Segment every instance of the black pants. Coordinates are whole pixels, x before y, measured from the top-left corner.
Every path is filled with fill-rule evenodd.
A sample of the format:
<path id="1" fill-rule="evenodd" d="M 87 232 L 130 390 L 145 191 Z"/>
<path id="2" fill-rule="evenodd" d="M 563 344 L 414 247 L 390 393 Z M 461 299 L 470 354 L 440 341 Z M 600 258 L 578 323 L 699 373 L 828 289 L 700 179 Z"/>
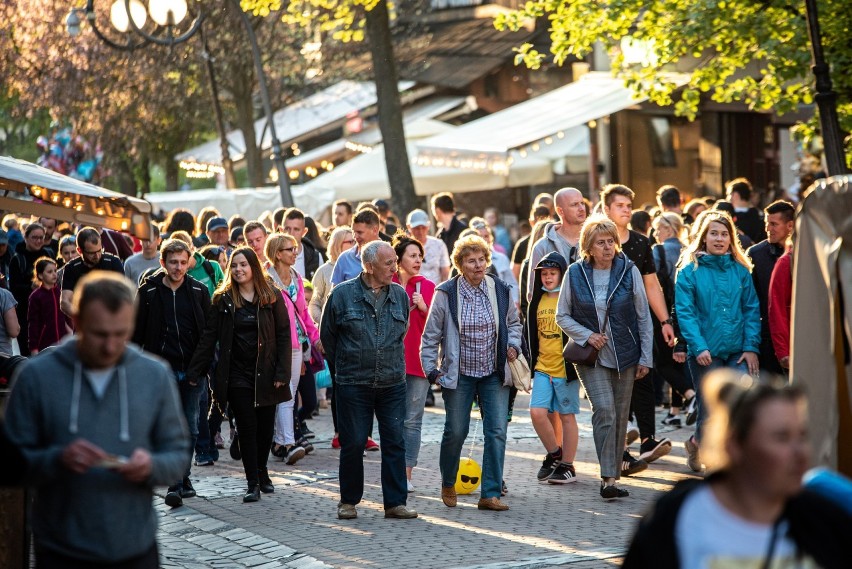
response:
<path id="1" fill-rule="evenodd" d="M 275 409 L 275 405 L 254 407 L 254 394 L 253 389 L 235 388 L 228 391 L 229 406 L 234 415 L 239 435 L 239 441 L 246 478 L 249 485 L 259 483 L 259 472 L 266 472 L 266 467 L 273 438 Z"/>
<path id="2" fill-rule="evenodd" d="M 37 569 L 155 569 L 160 567 L 156 542 L 147 552 L 138 556 L 118 562 L 96 563 L 89 561 L 82 561 L 41 547 L 36 543 L 35 548 Z"/>
<path id="3" fill-rule="evenodd" d="M 316 391 L 316 382 L 314 374 L 306 368 L 305 372 L 300 378 L 298 389 L 299 399 L 299 405 L 294 405 L 294 409 L 298 408 L 296 419 L 298 424 L 311 418 L 314 410 L 316 409 L 318 404 Z"/>

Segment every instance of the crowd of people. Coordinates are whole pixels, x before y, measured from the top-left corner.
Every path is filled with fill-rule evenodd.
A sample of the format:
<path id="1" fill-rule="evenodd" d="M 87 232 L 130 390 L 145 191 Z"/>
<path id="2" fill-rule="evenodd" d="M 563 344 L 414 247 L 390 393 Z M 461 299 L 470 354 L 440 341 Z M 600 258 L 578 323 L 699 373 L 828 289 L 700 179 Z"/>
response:
<path id="1" fill-rule="evenodd" d="M 314 452 L 310 422 L 320 408 L 330 407 L 335 431 L 331 446 L 340 451 L 338 518 L 354 519 L 365 488 L 363 458 L 368 451 L 380 452 L 385 518 L 417 518 L 406 499 L 415 488 L 424 411 L 440 392 L 446 416 L 439 461 L 442 503 L 455 508 L 460 453 L 470 427 L 472 405 L 481 419 L 484 437 L 480 510 L 507 511 L 504 465 L 507 433 L 518 391 L 516 360 L 529 362 L 531 420 L 542 445 L 542 465 L 529 479 L 548 484 L 574 483 L 581 393 L 589 398 L 603 500 L 623 499 L 630 495 L 622 481 L 672 451 L 672 441 L 657 434 L 656 407 L 667 406 L 666 429 L 696 425 L 686 445 L 689 469 L 716 466 L 718 446 L 707 429 L 708 372 L 724 367 L 750 377 L 783 376 L 789 367 L 793 203 L 777 201 L 757 210 L 750 182 L 741 178 L 728 182 L 726 199 L 683 199 L 677 187 L 663 186 L 649 208 L 636 208 L 634 191 L 620 184 L 604 186 L 595 205 L 573 187 L 535 197 L 525 235 L 511 236 L 494 207 L 467 219 L 447 192 L 431 197 L 431 214 L 418 208 L 397 220 L 384 200 L 362 203 L 334 202 L 331 226 L 324 228 L 298 208 L 281 208 L 252 221 L 206 208 L 197 214 L 177 208 L 142 241 L 108 230 L 7 215 L 0 233 L 0 353 L 11 356 L 13 338 L 26 358 L 7 407 L 7 435 L 39 473 L 32 483 L 53 486 L 39 501 L 38 515 L 47 517 L 61 494 L 73 495 L 85 512 L 88 488 L 168 484 L 165 503 L 174 508 L 193 496 L 192 469 L 215 464 L 224 449 L 244 467 L 249 504 L 276 490 L 267 470 L 270 459 L 295 464 Z M 79 531 L 61 533 L 79 517 L 35 525 L 38 552 L 55 564 L 114 559 L 116 543 L 81 544 L 82 533 L 108 530 L 110 519 L 89 520 Z M 141 540 L 136 549 L 122 552 L 146 566 L 152 541 Z M 53 389 L 50 379 L 66 375 L 74 380 Z M 317 377 L 328 373 L 331 387 L 318 386 Z M 795 392 L 777 404 L 798 405 Z M 694 526 L 678 525 L 678 532 L 702 532 Z M 682 508 L 708 507 L 690 498 Z M 145 509 L 133 496 L 126 508 Z M 631 551 L 631 560 L 646 554 L 639 546 Z M 743 488 L 724 486 L 730 497 Z M 34 425 L 48 412 L 50 424 Z M 380 442 L 372 440 L 375 417 Z"/>

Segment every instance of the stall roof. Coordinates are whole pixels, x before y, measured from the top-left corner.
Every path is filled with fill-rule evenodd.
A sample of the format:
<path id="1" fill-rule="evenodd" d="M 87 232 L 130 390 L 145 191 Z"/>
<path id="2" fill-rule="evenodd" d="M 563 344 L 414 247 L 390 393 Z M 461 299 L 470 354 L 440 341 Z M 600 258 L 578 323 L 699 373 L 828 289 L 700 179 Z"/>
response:
<path id="1" fill-rule="evenodd" d="M 151 235 L 150 213 L 152 207 L 146 201 L 84 182 L 28 162 L 10 157 L 0 156 L 0 209 L 58 219 L 65 221 L 98 226 L 130 233 L 140 238 L 149 239 Z"/>
<path id="2" fill-rule="evenodd" d="M 374 82 L 359 82 L 346 80 L 338 83 L 273 113 L 277 135 L 283 145 L 288 145 L 308 135 L 321 131 L 326 127 L 344 120 L 349 115 L 363 110 L 377 103 L 376 88 Z M 217 138 L 175 155 L 175 161 L 214 165 L 221 165 L 221 154 L 220 139 Z M 241 131 L 235 129 L 226 135 L 229 145 L 229 152 L 233 161 L 239 161 L 244 158 L 246 145 Z M 262 136 L 262 148 L 267 149 L 271 146 L 266 117 L 255 121 L 255 130 L 259 140 Z M 411 89 L 416 83 L 409 81 L 400 81 L 399 86 L 400 93 Z"/>
<path id="3" fill-rule="evenodd" d="M 602 72 L 593 72 L 585 75 L 579 80 L 529 100 L 471 122 L 451 131 L 418 142 L 418 159 L 421 164 L 443 165 L 465 163 L 489 164 L 487 168 L 502 172 L 510 151 L 523 148 L 532 144 L 542 144 L 546 139 L 565 136 L 567 131 L 590 121 L 625 109 L 644 101 L 645 97 L 636 96 L 632 90 L 626 87 L 623 80 Z M 674 76 L 675 83 L 681 81 L 681 76 Z"/>

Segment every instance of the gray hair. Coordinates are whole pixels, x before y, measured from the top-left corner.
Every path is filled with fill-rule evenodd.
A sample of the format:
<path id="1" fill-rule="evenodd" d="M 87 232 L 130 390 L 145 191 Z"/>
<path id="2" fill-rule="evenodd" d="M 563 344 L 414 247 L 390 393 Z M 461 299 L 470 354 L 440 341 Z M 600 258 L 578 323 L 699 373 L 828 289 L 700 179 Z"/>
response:
<path id="1" fill-rule="evenodd" d="M 379 250 L 383 247 L 389 247 L 392 251 L 392 246 L 389 244 L 381 240 L 376 240 L 368 243 L 362 248 L 361 255 L 361 260 L 362 266 L 366 269 L 367 265 L 374 263 L 377 259 Z"/>

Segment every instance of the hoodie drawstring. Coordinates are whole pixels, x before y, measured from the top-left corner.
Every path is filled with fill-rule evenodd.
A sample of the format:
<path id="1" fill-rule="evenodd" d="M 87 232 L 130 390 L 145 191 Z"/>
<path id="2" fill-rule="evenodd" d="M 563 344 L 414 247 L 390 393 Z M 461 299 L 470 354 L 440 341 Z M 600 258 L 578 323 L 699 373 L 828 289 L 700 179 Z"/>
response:
<path id="1" fill-rule="evenodd" d="M 120 430 L 119 437 L 122 442 L 130 442 L 129 425 L 129 403 L 126 372 L 123 366 L 119 366 L 117 370 L 119 383 L 120 405 Z M 74 366 L 74 379 L 70 410 L 69 431 L 72 434 L 77 434 L 79 430 L 79 419 L 80 403 L 82 387 L 82 365 L 78 360 Z"/>

